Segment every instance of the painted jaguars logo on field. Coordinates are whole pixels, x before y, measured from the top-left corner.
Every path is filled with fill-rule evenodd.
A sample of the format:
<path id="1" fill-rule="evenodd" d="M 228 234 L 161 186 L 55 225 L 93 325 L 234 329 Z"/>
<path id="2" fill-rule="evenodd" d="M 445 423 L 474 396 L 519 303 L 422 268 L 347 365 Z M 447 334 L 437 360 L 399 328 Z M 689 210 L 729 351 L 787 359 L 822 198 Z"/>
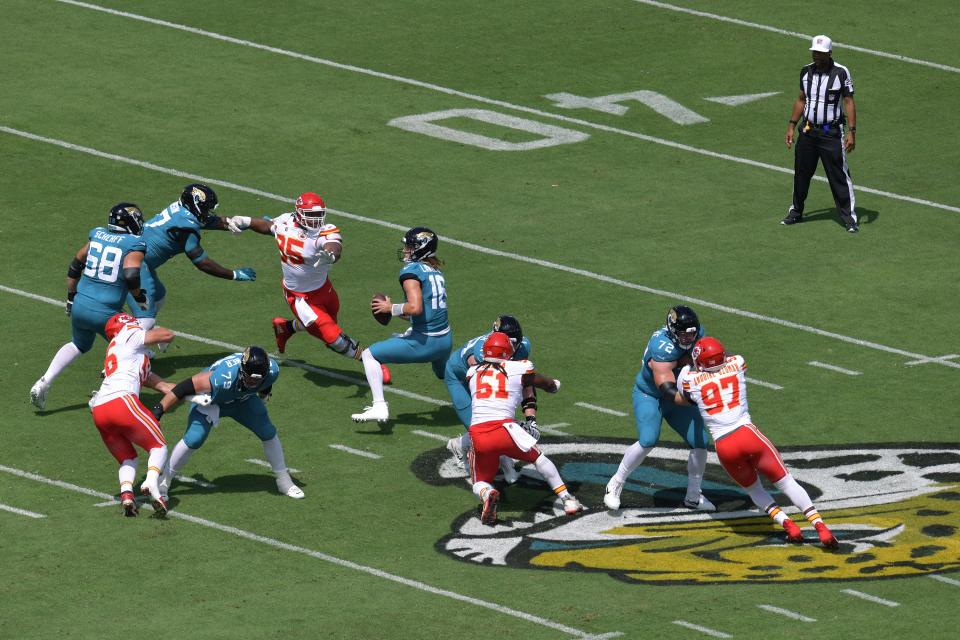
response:
<path id="1" fill-rule="evenodd" d="M 437 550 L 466 562 L 550 570 L 602 572 L 628 582 L 661 584 L 764 583 L 822 580 L 860 580 L 928 574 L 960 570 L 960 448 L 956 445 L 846 445 L 842 447 L 783 447 L 780 452 L 797 481 L 805 487 L 841 544 L 836 551 L 824 550 L 811 526 L 791 507 L 787 508 L 804 531 L 804 545 L 786 543 L 784 532 L 754 507 L 744 492 L 729 479 L 711 452 L 703 491 L 719 508 L 714 515 L 678 508 L 686 488 L 687 448 L 670 444 L 657 446 L 623 488 L 621 511 L 608 512 L 601 502 L 605 484 L 617 467 L 627 441 L 573 442 L 546 438 L 538 445 L 556 464 L 568 486 L 589 509 L 573 517 L 566 516 L 532 465 L 520 466 L 521 480 L 505 490 L 496 527 L 481 525 L 473 508 L 453 521 L 451 533 L 436 543 Z M 466 476 L 445 449 L 427 451 L 416 459 L 412 468 L 425 483 L 463 486 L 465 504 L 474 504 Z M 765 482 L 782 507 L 791 503 Z"/>

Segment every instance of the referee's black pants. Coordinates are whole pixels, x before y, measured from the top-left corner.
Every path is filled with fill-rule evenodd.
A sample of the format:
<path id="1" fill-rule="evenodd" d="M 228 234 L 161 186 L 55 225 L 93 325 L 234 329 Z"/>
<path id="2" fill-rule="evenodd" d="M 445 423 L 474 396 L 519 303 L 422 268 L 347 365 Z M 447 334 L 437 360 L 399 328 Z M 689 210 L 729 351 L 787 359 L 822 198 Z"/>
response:
<path id="1" fill-rule="evenodd" d="M 836 205 L 839 211 L 842 223 L 846 226 L 857 223 L 853 185 L 846 159 L 839 127 L 831 132 L 814 129 L 800 133 L 795 146 L 795 167 L 792 209 L 802 215 L 810 184 L 819 160 L 822 164 Z"/>

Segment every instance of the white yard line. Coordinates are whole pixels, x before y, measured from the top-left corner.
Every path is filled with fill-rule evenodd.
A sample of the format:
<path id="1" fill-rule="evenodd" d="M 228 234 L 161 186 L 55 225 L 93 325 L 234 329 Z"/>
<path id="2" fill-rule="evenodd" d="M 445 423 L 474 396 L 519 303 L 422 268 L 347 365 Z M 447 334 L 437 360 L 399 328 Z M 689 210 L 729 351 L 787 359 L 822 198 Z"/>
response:
<path id="1" fill-rule="evenodd" d="M 564 422 L 558 422 L 560 423 L 546 424 L 547 425 L 542 424 L 538 427 L 542 433 L 546 433 L 550 435 L 569 436 L 570 434 L 561 430 L 560 427 L 565 427 L 570 426 L 570 423 Z"/>
<path id="2" fill-rule="evenodd" d="M 625 417 L 629 414 L 620 411 L 584 402 L 578 402 L 573 403 L 577 406 L 584 408 L 619 417 Z"/>
<path id="3" fill-rule="evenodd" d="M 722 638 L 731 638 L 732 636 L 726 633 L 705 627 L 682 620 L 674 620 L 673 624 L 697 631 L 713 637 Z"/>
<path id="4" fill-rule="evenodd" d="M 900 605 L 900 603 L 875 596 L 851 589 L 843 589 L 842 592 L 868 601 L 890 607 L 896 607 Z"/>
<path id="5" fill-rule="evenodd" d="M 816 622 L 816 619 L 785 609 L 765 604 L 758 604 L 757 607 L 766 611 L 778 614 L 796 620 L 804 622 Z"/>
<path id="6" fill-rule="evenodd" d="M 353 448 L 340 444 L 329 444 L 328 447 L 371 459 L 380 459 L 383 457 L 377 454 Z"/>
<path id="7" fill-rule="evenodd" d="M 244 461 L 266 468 L 273 470 L 269 462 L 264 460 L 258 459 L 249 458 Z M 292 467 L 288 467 L 288 472 L 293 473 L 301 473 L 301 470 Z"/>
<path id="8" fill-rule="evenodd" d="M 730 17 L 696 10 L 651 0 L 632 0 L 635 2 L 659 8 L 738 25 L 784 35 L 811 40 L 813 36 L 801 33 Z M 836 48 L 843 48 L 876 56 L 929 67 L 960 74 L 960 68 L 938 63 L 887 52 L 834 41 L 832 45 Z"/>
<path id="9" fill-rule="evenodd" d="M 960 354 L 948 354 L 943 356 L 920 359 L 912 361 L 909 361 L 903 364 L 910 366 L 914 366 L 920 364 L 927 364 L 933 362 L 935 362 L 960 358 Z"/>
<path id="10" fill-rule="evenodd" d="M 599 636 L 532 614 L 484 600 L 461 594 L 374 568 L 303 547 L 290 544 L 271 538 L 202 518 L 186 514 L 176 510 L 168 512 L 167 516 L 196 524 L 278 549 L 308 556 L 345 568 L 361 572 L 424 592 L 484 608 L 512 617 L 562 632 L 568 635 L 585 640 L 598 637 L 610 638 L 622 635 L 622 632 L 611 632 Z M 31 480 L 100 498 L 112 500 L 113 496 L 102 492 L 61 481 L 52 479 L 27 471 L 0 465 L 0 471 Z"/>
<path id="11" fill-rule="evenodd" d="M 960 587 L 960 580 L 950 578 L 946 576 L 936 574 L 932 574 L 927 577 L 948 584 L 955 586 Z"/>
<path id="12" fill-rule="evenodd" d="M 208 482 L 196 479 L 192 477 L 180 474 L 177 474 L 173 477 L 178 481 L 187 484 L 192 484 L 198 486 L 202 488 L 212 489 L 216 489 L 218 487 L 215 484 Z"/>
<path id="13" fill-rule="evenodd" d="M 806 364 L 817 367 L 851 376 L 855 376 L 862 375 L 862 372 L 847 369 L 837 366 L 817 361 L 811 361 Z"/>
<path id="14" fill-rule="evenodd" d="M 425 431 L 421 430 L 411 430 L 410 434 L 411 433 L 417 435 L 434 439 L 439 441 L 446 442 L 451 438 L 443 435 Z"/>
<path id="15" fill-rule="evenodd" d="M 915 359 L 928 360 L 944 366 L 960 369 L 960 363 L 936 358 L 860 339 L 802 324 L 683 295 L 678 293 L 653 288 L 589 271 L 523 255 L 510 253 L 455 239 L 444 236 L 444 242 L 480 253 L 527 263 L 666 298 L 672 301 L 680 301 L 738 316 L 797 330 L 859 346 Z M 294 201 L 290 198 L 221 180 L 190 174 L 59 140 L 45 137 L 0 125 L 0 131 L 33 140 L 179 177 L 224 187 L 289 204 Z M 407 230 L 407 226 L 334 209 L 327 210 L 345 218 L 398 230 Z M 363 384 L 367 382 L 291 361 L 284 360 L 289 364 L 336 379 Z M 2 290 L 60 306 L 65 302 L 0 285 Z M 383 390 L 395 394 L 424 400 L 443 406 L 450 406 L 451 402 L 428 398 L 387 386 Z M 240 349 L 239 345 L 232 345 L 203 338 L 206 343 Z"/>
<path id="16" fill-rule="evenodd" d="M 470 100 L 597 130 L 613 133 L 713 158 L 792 175 L 794 169 L 779 166 L 700 148 L 657 137 L 545 111 L 461 91 L 426 82 L 351 65 L 262 44 L 163 20 L 74 0 L 55 0 L 58 2 L 210 38 L 216 40 L 284 56 L 303 61 L 401 83 Z M 960 207 L 938 203 L 923 199 L 880 190 L 858 184 L 856 188 L 858 192 L 884 196 L 889 198 L 960 213 Z M 822 182 L 827 182 L 825 177 L 817 175 L 813 178 Z"/>
<path id="17" fill-rule="evenodd" d="M 781 390 L 784 388 L 782 386 L 772 383 L 766 382 L 749 377 L 744 378 L 752 384 L 759 386 L 768 388 L 776 390 Z"/>
<path id="18" fill-rule="evenodd" d="M 0 503 L 0 510 L 36 519 L 44 518 L 48 517 L 46 515 L 22 509 Z"/>

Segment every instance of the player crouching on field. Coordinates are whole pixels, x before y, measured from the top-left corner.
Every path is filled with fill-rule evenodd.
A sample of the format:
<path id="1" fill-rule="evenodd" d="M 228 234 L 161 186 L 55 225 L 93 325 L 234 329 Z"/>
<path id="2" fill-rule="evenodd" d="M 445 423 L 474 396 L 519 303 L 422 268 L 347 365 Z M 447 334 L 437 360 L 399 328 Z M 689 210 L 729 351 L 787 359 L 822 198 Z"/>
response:
<path id="1" fill-rule="evenodd" d="M 105 444 L 120 465 L 119 474 L 121 503 L 124 514 L 129 517 L 137 516 L 138 508 L 134 498 L 133 485 L 137 469 L 137 454 L 134 443 L 149 452 L 147 475 L 140 492 L 151 497 L 154 508 L 160 516 L 167 512 L 167 504 L 158 487 L 159 475 L 167 457 L 167 446 L 158 421 L 139 399 L 141 385 L 164 392 L 174 386 L 151 372 L 147 346 L 169 342 L 175 337 L 171 330 L 159 326 L 145 331 L 133 316 L 118 312 L 105 323 L 104 332 L 109 342 L 104 363 L 104 379 L 99 390 L 90 402 L 94 422 Z"/>
<path id="2" fill-rule="evenodd" d="M 508 335 L 501 332 L 492 332 L 484 343 L 482 362 L 469 368 L 467 374 L 472 400 L 472 414 L 469 432 L 473 445 L 470 455 L 470 463 L 474 494 L 482 501 L 481 523 L 495 525 L 500 492 L 491 485 L 499 468 L 501 455 L 532 463 L 554 492 L 563 502 L 564 512 L 571 516 L 584 508 L 567 489 L 555 465 L 536 448 L 540 434 L 536 420 L 537 405 L 534 387 L 553 393 L 559 391 L 560 381 L 537 374 L 530 360 L 510 360 L 515 348 Z M 515 421 L 516 411 L 522 403 L 525 420 L 521 425 Z"/>
<path id="3" fill-rule="evenodd" d="M 715 443 L 717 455 L 724 469 L 748 494 L 756 506 L 765 512 L 786 530 L 788 541 L 799 543 L 803 541 L 802 531 L 778 506 L 772 497 L 762 486 L 758 471 L 786 495 L 814 526 L 823 545 L 829 547 L 837 547 L 837 540 L 823 521 L 807 492 L 797 483 L 786 468 L 776 447 L 752 422 L 748 409 L 744 358 L 739 355 L 727 356 L 723 345 L 717 340 L 709 336 L 701 339 L 695 344 L 692 353 L 695 370 L 685 365 L 677 379 L 678 390 L 674 399 L 676 404 L 696 404 Z"/>

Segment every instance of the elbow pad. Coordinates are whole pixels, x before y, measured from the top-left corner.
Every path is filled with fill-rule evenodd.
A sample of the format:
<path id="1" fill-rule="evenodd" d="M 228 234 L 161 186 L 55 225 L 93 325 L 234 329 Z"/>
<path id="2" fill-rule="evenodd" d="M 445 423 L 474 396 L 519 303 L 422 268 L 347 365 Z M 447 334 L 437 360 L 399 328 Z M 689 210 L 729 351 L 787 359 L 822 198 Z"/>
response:
<path id="1" fill-rule="evenodd" d="M 195 395 L 196 393 L 192 377 L 190 377 L 177 384 L 172 390 L 173 395 L 179 400 L 183 399 L 186 395 Z"/>
<path id="2" fill-rule="evenodd" d="M 132 291 L 140 288 L 140 267 L 127 267 L 122 269 L 122 277 L 127 286 L 128 289 Z"/>
<path id="3" fill-rule="evenodd" d="M 658 388 L 662 394 L 664 399 L 666 399 L 671 402 L 673 402 L 675 395 L 678 391 L 678 389 L 675 382 L 665 382 L 660 384 Z"/>
<path id="4" fill-rule="evenodd" d="M 67 274 L 69 278 L 75 279 L 79 279 L 82 275 L 84 267 L 84 264 L 75 257 L 74 257 L 70 264 L 68 268 Z"/>

